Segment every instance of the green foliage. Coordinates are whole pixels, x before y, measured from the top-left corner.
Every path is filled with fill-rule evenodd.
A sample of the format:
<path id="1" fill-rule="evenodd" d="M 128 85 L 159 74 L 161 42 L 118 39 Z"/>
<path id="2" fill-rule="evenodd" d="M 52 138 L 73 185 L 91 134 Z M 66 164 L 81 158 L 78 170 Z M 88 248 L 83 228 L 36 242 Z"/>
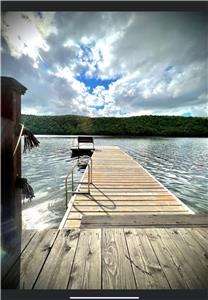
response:
<path id="1" fill-rule="evenodd" d="M 66 135 L 101 135 L 124 136 L 164 136 L 171 137 L 169 136 L 182 137 L 208 137 L 208 118 L 196 117 L 163 116 L 141 116 L 125 118 L 106 117 L 96 118 L 92 118 L 81 116 L 72 115 L 54 116 L 46 116 L 22 115 L 22 121 L 27 128 L 31 130 L 35 134 L 43 134 Z"/>

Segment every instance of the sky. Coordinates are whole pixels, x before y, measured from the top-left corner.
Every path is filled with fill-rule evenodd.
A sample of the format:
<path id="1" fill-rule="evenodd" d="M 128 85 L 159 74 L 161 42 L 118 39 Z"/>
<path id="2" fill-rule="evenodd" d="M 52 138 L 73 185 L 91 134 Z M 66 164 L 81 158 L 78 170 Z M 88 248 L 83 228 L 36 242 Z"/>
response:
<path id="1" fill-rule="evenodd" d="M 13 77 L 27 88 L 26 94 L 22 98 L 22 113 L 38 115 L 63 115 L 70 114 L 90 116 L 112 116 L 116 117 L 145 115 L 208 116 L 208 19 L 206 13 L 196 12 L 8 12 L 3 14 L 2 23 L 1 56 L 1 72 L 3 76 Z"/>

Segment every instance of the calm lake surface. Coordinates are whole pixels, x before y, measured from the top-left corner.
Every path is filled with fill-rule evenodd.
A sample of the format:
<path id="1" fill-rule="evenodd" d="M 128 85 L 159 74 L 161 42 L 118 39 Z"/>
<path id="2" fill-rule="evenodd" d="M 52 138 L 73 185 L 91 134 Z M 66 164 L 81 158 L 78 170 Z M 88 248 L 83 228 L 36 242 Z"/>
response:
<path id="1" fill-rule="evenodd" d="M 196 213 L 208 213 L 208 138 L 163 138 L 159 137 L 131 138 L 95 137 L 95 145 L 116 145 L 125 151 L 135 159 L 181 200 Z M 73 137 L 69 136 L 60 137 L 48 136 L 37 136 L 40 142 L 40 147 L 34 149 L 30 152 L 22 155 L 22 176 L 27 178 L 34 190 L 35 196 L 31 202 L 26 202 L 23 206 L 23 228 L 34 229 L 41 229 L 58 226 L 65 212 L 65 178 L 68 171 L 74 163 L 70 161 L 71 155 L 70 149 Z M 77 171 L 75 175 L 77 180 L 81 177 L 82 173 Z"/>

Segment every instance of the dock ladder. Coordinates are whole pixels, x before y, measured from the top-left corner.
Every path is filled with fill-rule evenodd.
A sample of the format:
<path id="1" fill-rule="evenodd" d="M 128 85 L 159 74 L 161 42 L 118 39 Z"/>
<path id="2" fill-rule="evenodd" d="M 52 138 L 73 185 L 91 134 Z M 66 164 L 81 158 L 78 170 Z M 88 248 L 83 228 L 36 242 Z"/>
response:
<path id="1" fill-rule="evenodd" d="M 90 194 L 90 184 L 92 184 L 92 168 L 93 164 L 92 163 L 92 159 L 90 156 L 84 155 L 85 156 L 80 156 L 72 158 L 71 160 L 76 162 L 75 163 L 74 166 L 70 169 L 65 179 L 65 192 L 66 210 L 68 206 L 68 195 L 70 192 L 72 196 L 76 194 Z M 81 182 L 74 181 L 74 171 L 76 167 L 86 167 L 88 174 L 87 178 L 87 182 L 79 181 Z M 83 191 L 83 192 L 78 191 L 81 184 L 87 184 L 88 190 L 87 188 L 87 192 Z M 70 176 L 71 174 L 71 189 L 72 190 L 68 191 L 68 180 Z M 76 190 L 74 190 L 75 183 L 79 185 L 78 186 Z"/>

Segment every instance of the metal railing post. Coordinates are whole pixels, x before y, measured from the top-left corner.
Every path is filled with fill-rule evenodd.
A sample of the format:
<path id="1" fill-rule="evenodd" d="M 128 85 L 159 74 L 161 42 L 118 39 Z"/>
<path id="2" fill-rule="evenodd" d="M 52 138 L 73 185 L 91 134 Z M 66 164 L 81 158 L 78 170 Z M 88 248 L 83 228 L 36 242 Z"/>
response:
<path id="1" fill-rule="evenodd" d="M 91 160 L 91 179 L 90 183 L 92 184 L 92 175 L 93 163 L 92 158 L 90 158 Z"/>
<path id="2" fill-rule="evenodd" d="M 72 170 L 71 183 L 72 181 L 72 194 L 74 189 L 74 184 L 73 179 L 74 181 L 73 171 L 75 170 Z"/>
<path id="3" fill-rule="evenodd" d="M 90 195 L 90 174 L 91 174 L 90 170 L 90 166 L 88 163 L 88 192 Z"/>
<path id="4" fill-rule="evenodd" d="M 74 189 L 74 170 L 77 165 L 78 167 L 79 161 L 79 157 L 77 157 L 75 158 L 71 159 L 73 160 L 77 159 L 76 163 L 67 175 L 65 179 L 65 189 L 66 195 L 65 199 L 66 203 L 66 210 L 68 206 L 68 180 L 70 173 L 71 175 L 71 182 L 72 190 L 71 188 L 72 195 L 75 194 L 90 194 L 90 184 L 92 184 L 92 159 L 90 156 L 87 163 L 86 168 L 88 168 L 88 179 L 87 183 L 88 187 L 88 191 L 86 192 L 75 192 Z M 83 184 L 85 184 L 82 182 L 78 182 Z"/>
<path id="5" fill-rule="evenodd" d="M 66 206 L 66 210 L 67 210 L 68 204 L 68 197 L 67 184 L 67 176 L 65 179 L 65 198 L 66 204 L 65 202 Z"/>

